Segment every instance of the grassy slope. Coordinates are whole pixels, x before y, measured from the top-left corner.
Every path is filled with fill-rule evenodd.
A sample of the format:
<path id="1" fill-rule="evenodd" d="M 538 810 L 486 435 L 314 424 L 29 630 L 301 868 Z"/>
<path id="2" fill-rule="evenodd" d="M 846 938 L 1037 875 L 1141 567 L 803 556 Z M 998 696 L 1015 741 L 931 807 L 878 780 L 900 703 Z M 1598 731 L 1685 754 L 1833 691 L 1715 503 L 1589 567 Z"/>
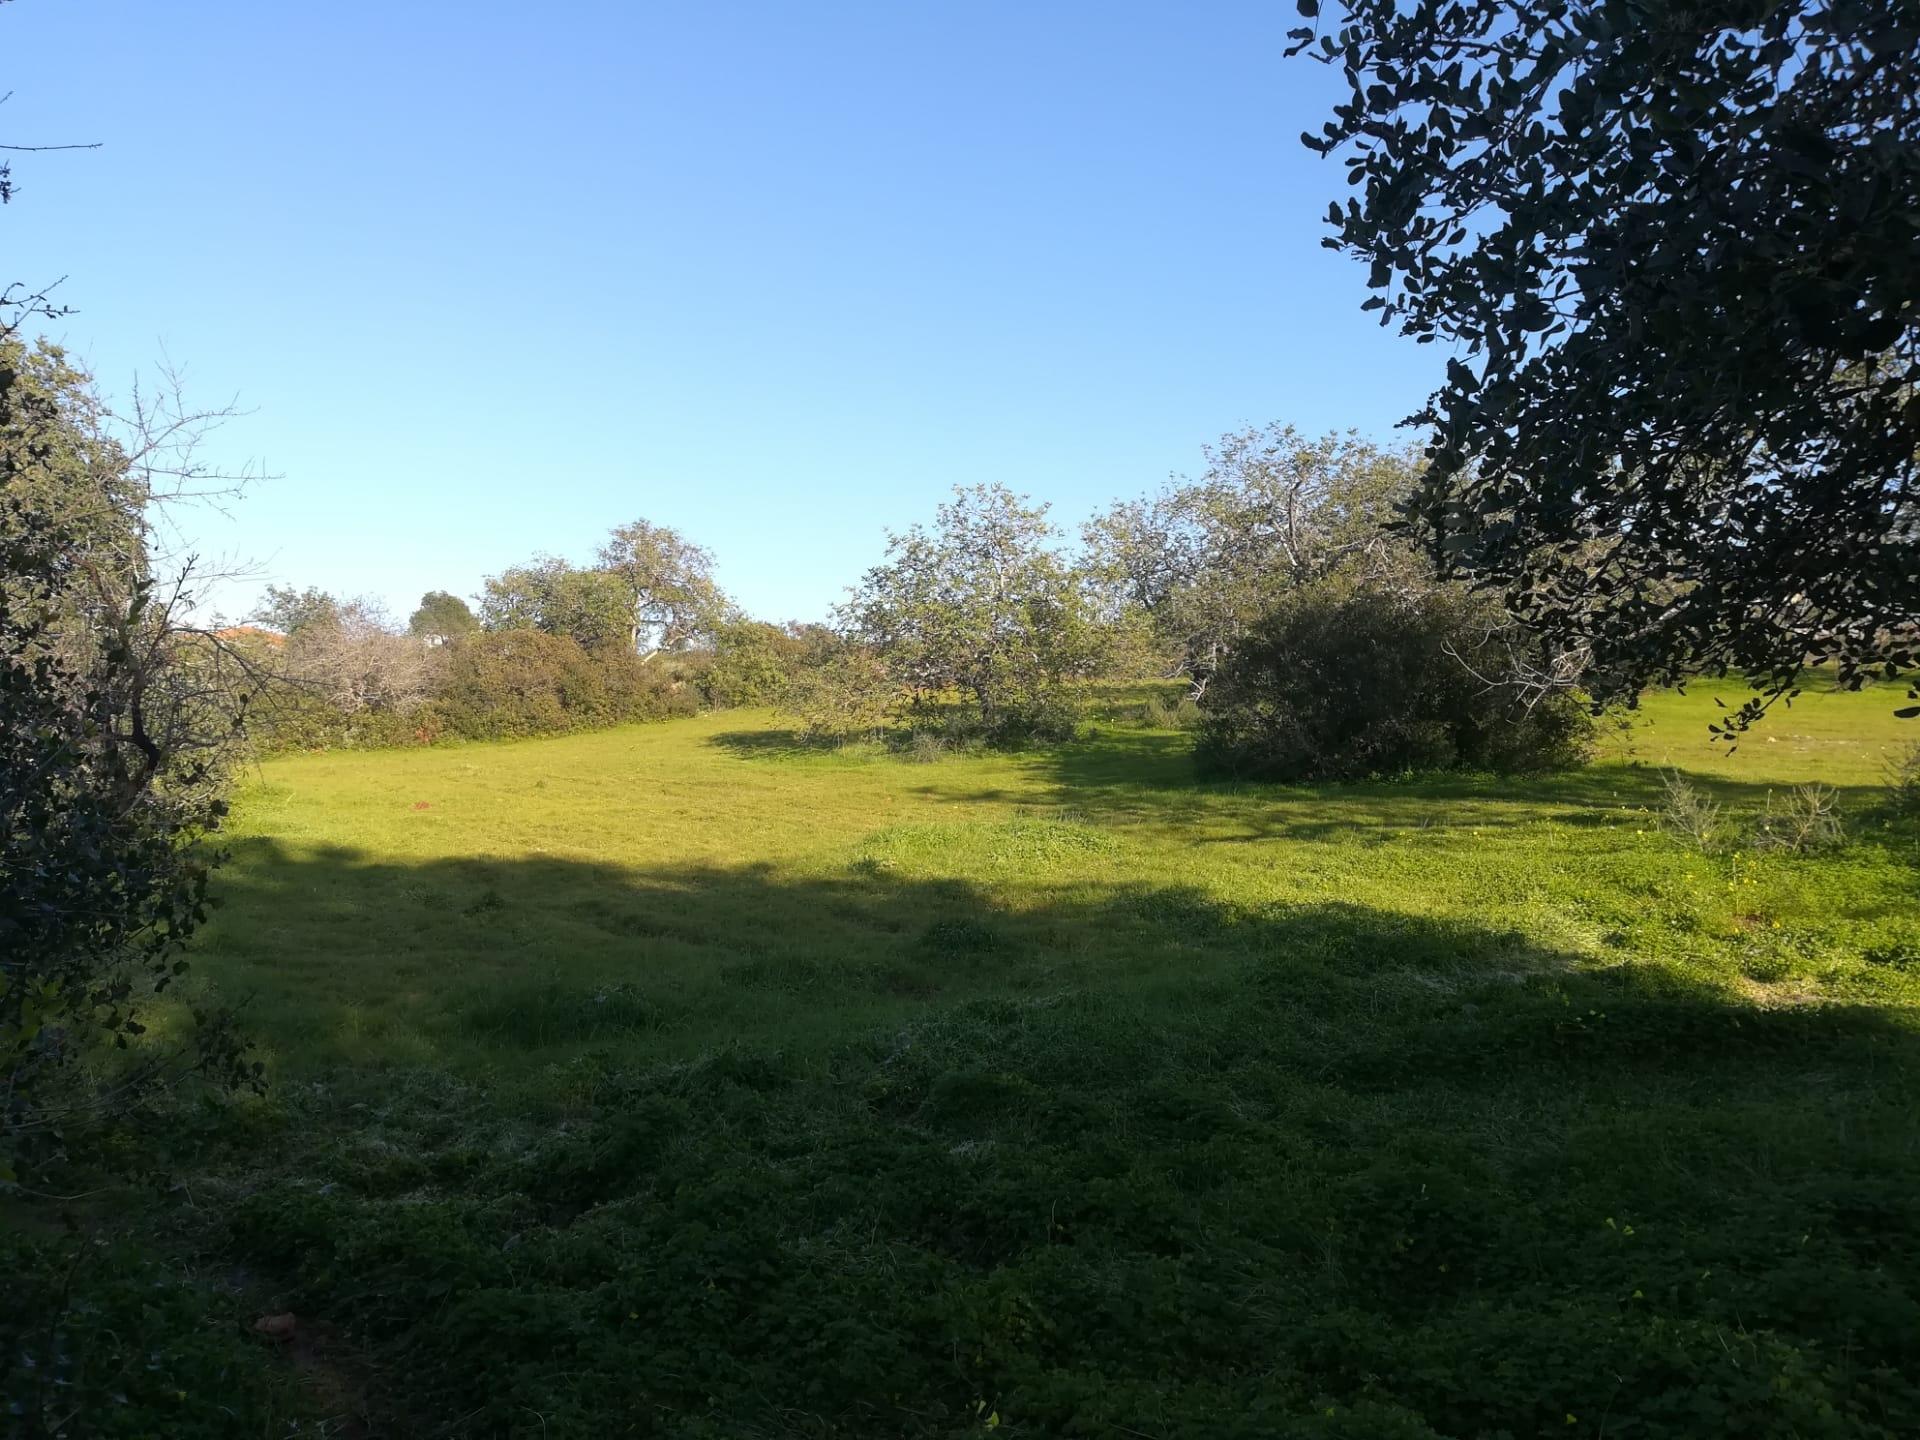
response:
<path id="1" fill-rule="evenodd" d="M 1061 751 L 923 763 L 796 751 L 761 717 L 735 715 L 506 747 L 288 758 L 266 766 L 239 813 L 225 900 L 200 968 L 251 1009 L 281 1083 L 253 1142 L 205 1182 L 237 1207 L 229 1243 L 300 1308 L 342 1326 L 372 1372 L 364 1402 L 390 1431 L 495 1434 L 1020 1434 L 1898 1434 L 1920 1424 L 1916 1009 L 1920 956 L 1911 834 L 1880 830 L 1864 809 L 1884 751 L 1907 738 L 1885 697 L 1810 696 L 1728 758 L 1705 743 L 1709 701 L 1661 696 L 1590 772 L 1525 782 L 1450 779 L 1301 791 L 1195 785 L 1180 736 L 1113 725 Z M 1843 786 L 1865 835 L 1838 857 L 1697 856 L 1656 831 L 1657 763 L 1706 775 L 1729 805 L 1757 809 L 1770 787 L 1816 778 Z"/>

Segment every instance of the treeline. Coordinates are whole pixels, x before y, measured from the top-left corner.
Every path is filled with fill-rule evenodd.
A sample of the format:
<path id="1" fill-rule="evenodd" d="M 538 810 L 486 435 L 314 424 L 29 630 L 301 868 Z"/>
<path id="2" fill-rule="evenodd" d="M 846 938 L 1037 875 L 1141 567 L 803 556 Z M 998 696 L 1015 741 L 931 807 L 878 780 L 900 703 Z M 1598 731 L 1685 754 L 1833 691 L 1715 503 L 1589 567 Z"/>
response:
<path id="1" fill-rule="evenodd" d="M 1590 733 L 1573 658 L 1552 655 L 1459 579 L 1442 579 L 1401 518 L 1420 478 L 1416 459 L 1348 435 L 1313 438 L 1273 425 L 1232 434 L 1206 450 L 1205 472 L 1111 506 L 1085 524 L 1073 545 L 1040 506 L 994 483 L 959 488 L 929 523 L 886 536 L 886 552 L 826 623 L 774 625 L 747 617 L 714 581 L 712 554 L 670 529 L 639 520 L 614 530 L 589 564 L 544 556 L 486 579 L 476 609 L 444 591 L 429 592 L 404 627 L 369 605 L 314 591 L 270 590 L 254 631 L 233 631 L 279 679 L 254 728 L 267 746 L 400 745 L 549 734 L 733 706 L 777 706 L 819 740 L 882 736 L 1005 744 L 1064 738 L 1077 723 L 1076 685 L 1092 677 L 1184 679 L 1200 716 L 1199 753 L 1214 769 L 1254 777 L 1348 776 L 1432 767 L 1533 768 L 1579 759 Z"/>

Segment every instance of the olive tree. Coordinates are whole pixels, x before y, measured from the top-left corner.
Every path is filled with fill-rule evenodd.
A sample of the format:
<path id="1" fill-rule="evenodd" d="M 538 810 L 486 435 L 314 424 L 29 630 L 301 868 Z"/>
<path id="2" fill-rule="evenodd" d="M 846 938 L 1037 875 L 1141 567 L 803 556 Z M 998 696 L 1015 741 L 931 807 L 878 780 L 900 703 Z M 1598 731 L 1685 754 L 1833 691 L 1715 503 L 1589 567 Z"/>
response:
<path id="1" fill-rule="evenodd" d="M 599 552 L 599 570 L 611 580 L 623 605 L 629 645 L 633 651 L 646 657 L 683 650 L 711 635 L 718 624 L 728 616 L 729 607 L 712 574 L 713 554 L 670 529 L 639 519 L 615 529 Z"/>
<path id="2" fill-rule="evenodd" d="M 985 733 L 1001 739 L 1059 731 L 1071 723 L 1066 686 L 1086 671 L 1093 655 L 1094 633 L 1082 579 L 1056 548 L 1058 533 L 1047 517 L 1047 506 L 1032 504 L 998 483 L 956 488 L 952 499 L 939 507 L 934 524 L 888 535 L 887 561 L 869 570 L 842 615 L 850 635 L 879 654 L 895 684 L 926 705 L 956 691 L 970 705 Z"/>
<path id="3" fill-rule="evenodd" d="M 1208 466 L 1198 479 L 1173 479 L 1156 494 L 1117 503 L 1082 527 L 1085 566 L 1109 625 L 1139 620 L 1150 634 L 1168 673 L 1188 676 L 1198 697 L 1250 627 L 1289 589 L 1345 567 L 1385 573 L 1411 567 L 1411 549 L 1389 529 L 1398 505 L 1413 490 L 1415 467 L 1407 456 L 1348 434 L 1309 439 L 1290 426 L 1275 425 L 1233 432 L 1203 450 Z"/>

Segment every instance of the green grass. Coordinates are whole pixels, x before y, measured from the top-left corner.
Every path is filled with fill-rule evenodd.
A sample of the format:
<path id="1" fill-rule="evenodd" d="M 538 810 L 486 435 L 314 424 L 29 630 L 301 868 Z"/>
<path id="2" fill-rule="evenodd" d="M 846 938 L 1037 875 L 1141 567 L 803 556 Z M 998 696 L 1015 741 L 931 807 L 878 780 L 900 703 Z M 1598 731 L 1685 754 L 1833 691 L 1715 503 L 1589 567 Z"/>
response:
<path id="1" fill-rule="evenodd" d="M 743 713 L 508 746 L 281 758 L 263 766 L 237 809 L 221 907 L 199 950 L 196 979 L 242 1001 L 277 1082 L 271 1099 L 197 1141 L 200 1254 L 245 1267 L 255 1292 L 323 1320 L 339 1338 L 333 1406 L 367 1411 L 375 1434 L 521 1435 L 1899 1435 L 1920 1428 L 1920 936 L 1915 835 L 1873 809 L 1882 764 L 1912 737 L 1883 693 L 1806 696 L 1728 755 L 1706 741 L 1714 686 L 1656 698 L 1585 772 L 1521 780 L 1443 776 L 1313 789 L 1199 784 L 1182 733 L 1125 723 L 1136 697 L 1110 697 L 1088 739 L 1051 749 L 910 763 L 880 751 L 818 751 Z M 1830 856 L 1693 853 L 1657 824 L 1661 766 L 1683 768 L 1737 812 L 1810 779 L 1840 786 L 1855 841 Z"/>
<path id="2" fill-rule="evenodd" d="M 960 756 L 914 765 L 878 752 L 803 749 L 766 717 L 732 711 L 680 722 L 496 747 L 288 757 L 267 763 L 237 809 L 220 909 L 200 968 L 241 999 L 275 1069 L 295 1075 L 343 1062 L 442 1066 L 470 1079 L 517 1082 L 557 1055 L 619 1038 L 655 1058 L 687 1058 L 721 1041 L 809 1045 L 959 998 L 1062 989 L 1161 990 L 1232 969 L 1232 956 L 1172 923 L 1116 921 L 1218 907 L 1239 914 L 1326 901 L 1435 923 L 1497 921 L 1556 955 L 1667 961 L 1720 975 L 1727 943 L 1752 947 L 1754 928 L 1823 935 L 1898 880 L 1876 853 L 1813 866 L 1787 859 L 1717 862 L 1682 854 L 1655 824 L 1661 766 L 1703 777 L 1728 805 L 1758 811 L 1770 790 L 1817 778 L 1846 788 L 1849 809 L 1864 812 L 1888 756 L 1910 740 L 1883 695 L 1809 694 L 1729 755 L 1708 740 L 1712 687 L 1651 698 L 1627 735 L 1610 728 L 1605 761 L 1578 775 L 1519 781 L 1464 777 L 1312 789 L 1197 784 L 1183 734 L 1104 723 L 1090 741 L 1029 754 Z M 987 914 L 1005 944 L 958 955 L 925 938 L 950 920 Z M 1829 993 L 1873 993 L 1879 974 L 1824 948 L 1817 983 Z"/>

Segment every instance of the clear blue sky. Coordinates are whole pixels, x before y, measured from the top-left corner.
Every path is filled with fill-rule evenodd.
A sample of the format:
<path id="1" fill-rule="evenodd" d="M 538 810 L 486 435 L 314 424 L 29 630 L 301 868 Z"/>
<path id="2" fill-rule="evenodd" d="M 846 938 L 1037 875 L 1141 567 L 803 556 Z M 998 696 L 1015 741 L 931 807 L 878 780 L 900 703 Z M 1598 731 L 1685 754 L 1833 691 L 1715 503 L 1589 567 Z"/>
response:
<path id="1" fill-rule="evenodd" d="M 207 549 L 251 556 L 270 579 L 380 597 L 403 617 L 426 588 L 472 593 L 484 575 L 543 550 L 584 559 L 608 527 L 638 516 L 674 526 L 717 551 L 721 581 L 756 615 L 817 618 L 882 550 L 882 530 L 923 518 L 955 483 L 995 479 L 1050 502 L 1064 524 L 1197 465 L 1200 445 L 1231 427 L 1274 419 L 1387 436 L 1434 382 L 1442 357 L 1371 323 L 1362 267 L 1318 245 L 1343 169 L 1303 150 L 1297 135 L 1324 118 L 1337 76 L 1282 54 L 1291 4 L 1046 3 L 390 3 L 351 5 L 21 0 L 0 7 L 0 131 L 9 143 L 101 140 L 99 152 L 17 157 L 1 279 L 66 280 L 77 313 L 54 328 L 114 392 L 166 352 L 210 402 L 237 394 L 252 413 L 222 434 L 218 452 L 278 471 L 226 520 L 195 521 Z"/>

